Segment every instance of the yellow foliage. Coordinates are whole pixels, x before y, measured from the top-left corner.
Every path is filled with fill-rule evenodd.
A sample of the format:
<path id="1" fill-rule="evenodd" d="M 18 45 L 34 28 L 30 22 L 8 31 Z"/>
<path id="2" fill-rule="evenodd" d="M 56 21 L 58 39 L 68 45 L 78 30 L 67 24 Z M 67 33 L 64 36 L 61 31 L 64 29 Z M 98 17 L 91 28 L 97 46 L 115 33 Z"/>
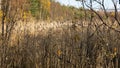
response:
<path id="1" fill-rule="evenodd" d="M 38 64 L 36 63 L 35 62 L 35 67 L 38 68 L 39 68 Z"/>
<path id="2" fill-rule="evenodd" d="M 6 17 L 5 18 L 4 22 L 6 22 L 10 21 L 10 19 Z"/>
<path id="3" fill-rule="evenodd" d="M 114 49 L 114 52 L 118 51 L 117 50 L 116 46 Z"/>
<path id="4" fill-rule="evenodd" d="M 0 12 L 0 21 L 2 19 L 3 13 L 1 9 Z"/>
<path id="5" fill-rule="evenodd" d="M 26 19 L 27 17 L 27 13 L 25 11 L 23 14 L 23 19 Z"/>
<path id="6" fill-rule="evenodd" d="M 30 11 L 24 11 L 22 14 L 22 18 L 25 20 L 31 17 L 31 15 Z"/>
<path id="7" fill-rule="evenodd" d="M 57 54 L 59 57 L 62 53 L 62 51 L 60 50 L 59 51 L 58 49 Z"/>
<path id="8" fill-rule="evenodd" d="M 20 9 L 19 12 L 20 17 L 25 20 L 31 17 L 31 12 L 30 11 L 26 11 L 22 9 Z"/>
<path id="9" fill-rule="evenodd" d="M 3 15 L 3 11 L 1 9 L 0 11 L 0 20 L 1 20 Z M 6 17 L 5 16 L 4 22 L 6 22 L 10 21 L 10 19 Z"/>
<path id="10" fill-rule="evenodd" d="M 116 56 L 116 52 L 111 54 L 110 53 L 111 58 L 114 58 Z"/>
<path id="11" fill-rule="evenodd" d="M 0 12 L 0 19 L 3 15 L 3 13 L 1 9 Z"/>
<path id="12" fill-rule="evenodd" d="M 4 22 L 7 22 L 7 19 L 6 16 Z"/>
<path id="13" fill-rule="evenodd" d="M 48 11 L 50 11 L 50 4 L 51 4 L 50 0 L 40 0 L 41 4 L 44 8 L 45 9 Z"/>
<path id="14" fill-rule="evenodd" d="M 117 53 L 117 48 L 115 46 L 114 50 L 114 54 L 116 57 Z"/>
<path id="15" fill-rule="evenodd" d="M 117 47 L 113 48 L 113 53 L 108 54 L 107 56 L 112 58 L 116 57 L 117 53 L 117 48 L 115 48 Z"/>
<path id="16" fill-rule="evenodd" d="M 114 17 L 116 15 L 114 14 L 116 13 L 112 12 L 111 11 L 110 16 Z"/>

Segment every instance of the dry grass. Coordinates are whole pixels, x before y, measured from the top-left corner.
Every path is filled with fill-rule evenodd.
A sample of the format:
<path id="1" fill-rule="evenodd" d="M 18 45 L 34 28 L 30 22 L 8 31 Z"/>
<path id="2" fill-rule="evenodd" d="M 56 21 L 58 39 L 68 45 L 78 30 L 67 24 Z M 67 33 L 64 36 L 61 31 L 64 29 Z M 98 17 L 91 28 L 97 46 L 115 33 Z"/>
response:
<path id="1" fill-rule="evenodd" d="M 79 22 L 75 24 L 70 21 L 63 22 L 49 22 L 49 23 L 42 21 L 34 22 L 34 21 L 29 23 L 29 22 L 23 24 L 23 22 L 22 21 L 18 23 L 13 31 L 12 36 L 10 40 L 8 45 L 4 47 L 4 50 L 1 45 L 0 52 L 0 60 L 1 68 L 114 68 L 113 60 L 112 59 L 114 58 L 112 54 L 114 54 L 113 48 L 119 45 L 120 43 L 120 35 L 119 33 L 107 28 L 106 26 L 102 25 L 101 27 L 97 28 L 97 26 L 101 24 L 99 24 L 97 23 L 101 21 L 95 20 L 92 23 L 89 27 L 85 25 L 82 26 L 82 23 L 87 24 L 90 22 L 83 21 L 79 21 Z M 89 37 L 94 31 L 96 33 L 91 37 Z M 97 31 L 94 30 L 98 29 L 97 30 Z M 4 51 L 4 55 L 3 53 Z"/>

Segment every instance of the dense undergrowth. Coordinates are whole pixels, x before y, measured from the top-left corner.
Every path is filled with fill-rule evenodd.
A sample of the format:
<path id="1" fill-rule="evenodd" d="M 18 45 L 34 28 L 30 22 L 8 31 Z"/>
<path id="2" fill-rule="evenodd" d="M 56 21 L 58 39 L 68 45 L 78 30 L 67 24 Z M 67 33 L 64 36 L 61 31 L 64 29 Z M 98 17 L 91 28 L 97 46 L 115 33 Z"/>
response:
<path id="1" fill-rule="evenodd" d="M 98 25 L 92 24 L 88 26 L 82 25 L 84 23 L 90 23 L 88 22 L 80 21 L 78 22 L 68 26 L 70 27 L 61 25 L 61 26 L 55 28 L 41 29 L 42 31 L 39 30 L 40 27 L 33 29 L 35 30 L 34 33 L 28 33 L 32 31 L 24 29 L 21 34 L 17 34 L 13 33 L 13 36 L 10 38 L 14 37 L 14 38 L 5 42 L 9 42 L 6 44 L 2 44 L 1 42 L 0 51 L 0 67 L 3 68 L 101 68 L 99 67 L 106 68 L 115 68 L 113 67 L 117 64 L 114 63 L 116 55 L 118 52 L 116 47 L 119 46 L 120 42 L 120 33 L 108 28 L 104 25 L 103 25 L 96 23 Z M 92 23 L 99 22 L 101 22 L 98 20 L 96 20 Z M 18 28 L 18 32 L 14 31 L 17 33 L 20 33 L 20 31 Z"/>

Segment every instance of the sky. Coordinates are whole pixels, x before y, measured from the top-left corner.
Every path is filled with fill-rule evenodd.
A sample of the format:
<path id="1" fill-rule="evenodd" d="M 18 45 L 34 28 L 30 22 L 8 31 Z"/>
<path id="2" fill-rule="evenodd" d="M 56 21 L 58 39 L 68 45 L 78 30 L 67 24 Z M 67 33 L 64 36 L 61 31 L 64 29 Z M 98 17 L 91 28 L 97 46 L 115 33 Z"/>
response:
<path id="1" fill-rule="evenodd" d="M 55 1 L 59 2 L 64 5 L 70 5 L 71 7 L 71 5 L 76 7 L 80 7 L 81 5 L 82 4 L 78 1 L 72 0 L 57 0 Z M 113 9 L 114 8 L 113 4 L 111 0 L 105 0 L 105 8 L 108 9 Z M 96 8 L 99 8 L 99 5 L 95 3 L 93 4 L 94 6 L 92 7 Z M 119 0 L 115 0 L 113 1 L 117 1 L 117 7 L 120 8 Z M 88 1 L 90 0 L 86 0 Z"/>

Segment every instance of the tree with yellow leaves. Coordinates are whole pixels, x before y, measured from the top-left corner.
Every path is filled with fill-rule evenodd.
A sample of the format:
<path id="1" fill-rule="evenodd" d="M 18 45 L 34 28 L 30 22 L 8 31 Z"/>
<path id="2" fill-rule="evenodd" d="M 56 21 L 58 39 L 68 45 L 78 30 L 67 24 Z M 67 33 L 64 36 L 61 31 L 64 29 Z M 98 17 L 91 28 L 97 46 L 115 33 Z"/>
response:
<path id="1" fill-rule="evenodd" d="M 50 0 L 40 0 L 40 4 L 42 5 L 40 5 L 41 9 L 40 8 L 41 12 L 40 13 L 42 14 L 40 15 L 42 19 L 47 19 L 49 17 L 50 9 L 50 4 L 51 4 Z"/>
<path id="2" fill-rule="evenodd" d="M 48 15 L 49 17 L 50 7 L 50 0 L 30 0 L 30 10 L 33 17 L 44 19 L 47 19 Z"/>

